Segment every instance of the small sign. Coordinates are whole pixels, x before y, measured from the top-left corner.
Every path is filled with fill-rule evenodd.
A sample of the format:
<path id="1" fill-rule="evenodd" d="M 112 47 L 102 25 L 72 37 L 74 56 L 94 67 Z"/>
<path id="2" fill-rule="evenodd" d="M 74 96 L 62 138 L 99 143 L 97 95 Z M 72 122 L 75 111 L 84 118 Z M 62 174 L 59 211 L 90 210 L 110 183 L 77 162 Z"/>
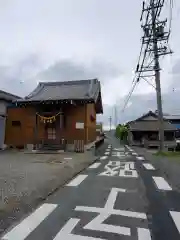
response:
<path id="1" fill-rule="evenodd" d="M 84 123 L 80 122 L 76 122 L 76 129 L 84 129 Z"/>

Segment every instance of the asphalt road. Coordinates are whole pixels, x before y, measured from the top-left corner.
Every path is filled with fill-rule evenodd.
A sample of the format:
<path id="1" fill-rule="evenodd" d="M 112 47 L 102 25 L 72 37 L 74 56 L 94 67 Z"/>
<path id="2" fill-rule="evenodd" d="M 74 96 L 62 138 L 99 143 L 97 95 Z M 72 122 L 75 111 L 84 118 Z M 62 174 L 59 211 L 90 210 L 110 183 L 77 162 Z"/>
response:
<path id="1" fill-rule="evenodd" d="M 104 149 L 99 160 L 83 172 L 77 176 L 65 186 L 47 199 L 43 204 L 30 215 L 7 232 L 2 238 L 4 240 L 52 240 L 94 240 L 98 239 L 127 240 L 173 240 L 180 239 L 180 194 L 165 179 L 160 176 L 158 171 L 147 161 L 142 156 L 138 156 L 132 149 L 121 146 L 114 137 L 109 136 L 109 138 L 104 145 Z"/>

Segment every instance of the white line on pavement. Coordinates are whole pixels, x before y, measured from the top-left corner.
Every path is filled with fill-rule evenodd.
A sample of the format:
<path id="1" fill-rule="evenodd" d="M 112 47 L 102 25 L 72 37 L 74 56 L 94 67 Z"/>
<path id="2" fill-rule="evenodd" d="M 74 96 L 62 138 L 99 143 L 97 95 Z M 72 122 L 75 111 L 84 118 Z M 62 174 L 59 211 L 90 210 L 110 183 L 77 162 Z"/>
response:
<path id="1" fill-rule="evenodd" d="M 90 237 L 86 236 L 76 235 L 72 233 L 73 230 L 80 221 L 81 220 L 76 218 L 73 218 L 69 219 L 67 223 L 65 225 L 59 232 L 55 237 L 53 240 L 104 240 L 106 239 L 98 238 Z"/>
<path id="2" fill-rule="evenodd" d="M 143 160 L 141 161 L 145 160 L 145 158 L 140 156 L 137 156 L 136 159 L 139 160 Z"/>
<path id="3" fill-rule="evenodd" d="M 146 163 L 144 163 L 143 166 L 148 170 L 155 170 L 155 169 L 152 164 Z"/>
<path id="4" fill-rule="evenodd" d="M 172 217 L 175 224 L 180 234 L 180 212 L 174 211 L 170 211 L 171 217 Z"/>
<path id="5" fill-rule="evenodd" d="M 120 226 L 116 226 L 108 224 L 102 223 L 111 215 L 108 213 L 104 213 L 99 215 L 85 226 L 84 229 L 88 229 L 98 231 L 100 231 L 112 233 L 118 233 L 116 234 L 131 236 L 131 229 L 127 227 Z"/>
<path id="6" fill-rule="evenodd" d="M 105 203 L 105 208 L 108 209 L 113 209 L 117 198 L 118 193 L 121 192 L 125 193 L 126 191 L 126 189 L 118 188 L 112 188 L 107 200 L 106 205 Z"/>
<path id="7" fill-rule="evenodd" d="M 138 154 L 134 152 L 132 152 L 133 157 L 134 156 L 138 156 Z"/>
<path id="8" fill-rule="evenodd" d="M 98 168 L 101 164 L 102 163 L 95 163 L 93 164 L 88 168 L 93 169 Z"/>
<path id="9" fill-rule="evenodd" d="M 71 157 L 68 157 L 64 158 L 64 160 L 71 160 L 73 158 Z"/>
<path id="10" fill-rule="evenodd" d="M 100 157 L 100 160 L 104 160 L 107 159 L 107 156 L 104 156 Z"/>
<path id="11" fill-rule="evenodd" d="M 88 177 L 88 175 L 85 175 L 81 174 L 79 175 L 74 179 L 67 184 L 66 186 L 78 186 L 84 179 Z"/>
<path id="12" fill-rule="evenodd" d="M 46 203 L 42 205 L 29 216 L 23 220 L 20 224 L 15 227 L 2 238 L 2 240 L 15 240 L 13 239 L 23 240 L 42 222 L 57 206 L 57 204 L 48 204 Z"/>
<path id="13" fill-rule="evenodd" d="M 151 240 L 151 235 L 149 229 L 142 228 L 138 228 L 138 240 Z"/>
<path id="14" fill-rule="evenodd" d="M 96 207 L 80 206 L 76 206 L 75 211 L 82 211 L 89 212 L 104 213 L 108 213 L 114 215 L 119 215 L 129 217 L 136 218 L 147 219 L 147 217 L 145 213 L 135 212 L 126 210 L 110 209 L 109 210 L 104 208 Z"/>
<path id="15" fill-rule="evenodd" d="M 105 152 L 105 155 L 109 155 L 111 153 L 109 152 Z"/>
<path id="16" fill-rule="evenodd" d="M 170 186 L 163 177 L 152 177 L 158 189 L 163 190 L 172 190 L 172 188 Z"/>

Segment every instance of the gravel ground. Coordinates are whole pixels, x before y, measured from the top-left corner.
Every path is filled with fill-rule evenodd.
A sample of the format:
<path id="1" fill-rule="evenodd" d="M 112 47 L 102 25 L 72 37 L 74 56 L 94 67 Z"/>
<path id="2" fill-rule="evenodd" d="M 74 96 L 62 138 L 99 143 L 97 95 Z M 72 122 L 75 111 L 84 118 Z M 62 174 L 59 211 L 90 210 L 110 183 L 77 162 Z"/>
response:
<path id="1" fill-rule="evenodd" d="M 160 171 L 162 175 L 166 176 L 165 177 L 168 181 L 173 187 L 175 189 L 179 192 L 180 192 L 180 157 L 166 157 L 154 156 L 153 154 L 153 150 L 152 152 L 142 148 L 136 147 L 132 147 L 137 153 L 142 155 L 154 165 L 154 167 Z"/>
<path id="2" fill-rule="evenodd" d="M 13 150 L 0 153 L 0 233 L 2 232 L 16 221 L 20 220 L 23 216 L 31 211 L 59 187 L 69 180 L 73 178 L 73 176 L 80 172 L 96 159 L 92 151 L 88 151 L 84 153 L 77 153 L 45 154 L 27 154 Z"/>

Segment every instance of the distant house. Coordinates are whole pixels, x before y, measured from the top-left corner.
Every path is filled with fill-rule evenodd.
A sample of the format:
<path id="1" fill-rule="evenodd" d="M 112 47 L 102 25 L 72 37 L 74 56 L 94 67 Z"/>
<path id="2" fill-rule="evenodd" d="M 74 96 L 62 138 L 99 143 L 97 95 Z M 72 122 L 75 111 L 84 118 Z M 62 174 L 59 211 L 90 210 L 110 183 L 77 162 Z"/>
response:
<path id="1" fill-rule="evenodd" d="M 157 114 L 151 111 L 148 112 L 148 113 L 135 120 L 128 123 L 127 124 L 129 129 L 128 136 L 128 140 L 131 146 L 132 145 L 150 147 L 158 147 L 159 145 L 159 129 L 158 118 Z M 176 129 L 174 125 L 170 123 L 169 119 L 164 118 L 164 127 L 165 145 L 169 147 L 173 147 L 176 145 L 175 138 L 175 133 Z"/>
<path id="2" fill-rule="evenodd" d="M 40 82 L 36 89 L 33 92 L 23 99 L 18 100 L 14 102 L 14 106 L 8 109 L 8 118 L 6 136 L 6 144 L 16 146 L 22 146 L 30 148 L 41 149 L 46 148 L 50 149 L 69 150 L 73 150 L 76 144 L 84 145 L 85 144 L 94 141 L 96 138 L 96 114 L 103 113 L 100 82 L 96 79 L 92 79 L 90 80 L 71 81 L 61 82 Z"/>
<path id="3" fill-rule="evenodd" d="M 173 115 L 167 114 L 165 115 L 164 113 L 164 118 L 168 120 L 170 123 L 171 121 L 171 123 L 175 128 L 176 129 L 175 136 L 176 138 L 180 138 L 180 115 Z"/>
<path id="4" fill-rule="evenodd" d="M 5 147 L 5 143 L 4 145 L 5 139 L 5 130 L 6 126 L 7 110 L 7 106 L 12 103 L 12 101 L 19 99 L 20 99 L 20 97 L 4 91 L 0 90 L 0 149 L 6 148 Z"/>

